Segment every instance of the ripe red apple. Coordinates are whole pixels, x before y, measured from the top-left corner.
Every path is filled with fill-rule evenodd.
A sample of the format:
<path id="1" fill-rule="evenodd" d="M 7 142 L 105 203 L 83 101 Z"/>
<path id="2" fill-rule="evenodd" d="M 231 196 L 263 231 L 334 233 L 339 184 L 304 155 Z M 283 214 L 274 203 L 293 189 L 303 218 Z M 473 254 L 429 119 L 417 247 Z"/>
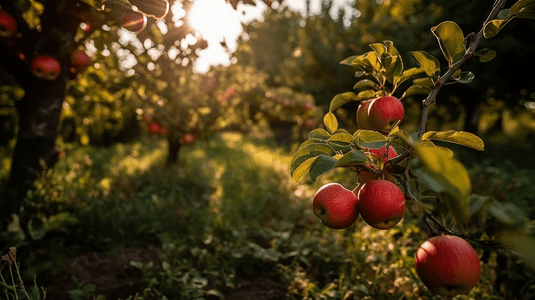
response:
<path id="1" fill-rule="evenodd" d="M 346 189 L 338 183 L 330 183 L 321 187 L 316 193 L 313 200 L 313 212 L 321 221 L 327 227 L 334 229 L 343 229 L 352 225 L 357 219 L 359 215 L 359 210 L 357 207 L 357 198 L 351 190 Z"/>
<path id="2" fill-rule="evenodd" d="M 381 179 L 365 182 L 358 192 L 358 201 L 357 205 L 361 215 L 367 224 L 377 229 L 388 229 L 396 225 L 403 217 L 405 209 L 405 198 L 403 193 L 400 188 L 390 181 Z"/>
<path id="3" fill-rule="evenodd" d="M 33 74 L 38 78 L 45 80 L 54 80 L 58 78 L 61 72 L 61 68 L 60 64 L 57 59 L 49 55 L 37 55 L 33 60 L 30 67 Z"/>
<path id="4" fill-rule="evenodd" d="M 403 119 L 404 115 L 404 111 L 403 104 L 396 97 L 390 96 L 382 96 L 375 99 L 362 102 L 357 111 L 357 124 L 363 129 L 387 131 L 391 129 L 397 122 Z"/>
<path id="5" fill-rule="evenodd" d="M 314 126 L 314 121 L 312 119 L 308 119 L 305 121 L 305 125 L 309 128 L 313 128 Z"/>
<path id="6" fill-rule="evenodd" d="M 90 57 L 88 56 L 84 50 L 78 49 L 71 53 L 70 60 L 71 60 L 71 64 L 75 69 L 80 70 L 88 66 L 91 61 Z"/>
<path id="7" fill-rule="evenodd" d="M 16 34 L 17 30 L 17 24 L 14 18 L 7 12 L 3 10 L 0 10 L 0 37 L 10 37 Z"/>
<path id="8" fill-rule="evenodd" d="M 166 16 L 169 10 L 169 4 L 167 0 L 128 0 L 131 4 L 135 6 L 142 12 L 149 15 L 153 15 L 156 18 L 160 19 Z"/>
<path id="9" fill-rule="evenodd" d="M 358 127 L 362 129 L 370 129 L 370 127 L 368 124 L 368 112 L 369 106 L 372 100 L 367 100 L 361 102 L 357 110 L 357 117 L 356 115 L 357 123 Z"/>
<path id="10" fill-rule="evenodd" d="M 161 126 L 159 124 L 155 123 L 151 123 L 148 125 L 148 129 L 149 133 L 154 134 L 160 134 L 162 130 Z"/>
<path id="11" fill-rule="evenodd" d="M 398 156 L 398 154 L 395 149 L 391 146 L 389 146 L 388 151 L 388 155 L 387 157 L 386 145 L 381 148 L 377 149 L 368 149 L 365 153 L 369 155 L 373 155 L 373 156 L 378 158 L 382 158 L 382 160 L 383 164 L 387 162 L 389 160 L 394 158 Z"/>
<path id="12" fill-rule="evenodd" d="M 415 262 L 416 271 L 419 277 L 428 289 L 440 295 L 447 296 L 455 296 L 461 294 L 468 294 L 476 286 L 480 276 L 480 261 L 476 252 L 468 242 L 460 237 L 448 235 L 433 237 L 424 242 L 416 253 Z"/>
<path id="13" fill-rule="evenodd" d="M 364 167 L 360 167 L 357 173 L 358 181 L 363 184 L 373 180 L 383 178 L 395 183 L 395 179 L 392 175 L 385 172 L 376 164 L 373 164 L 369 164 Z M 373 160 L 371 161 L 376 161 L 380 159 L 384 165 L 388 160 L 398 156 L 396 150 L 391 146 L 389 146 L 388 157 L 386 155 L 386 145 L 381 148 L 377 149 L 363 149 L 365 154 Z"/>
<path id="14" fill-rule="evenodd" d="M 132 11 L 119 11 L 119 18 L 121 26 L 122 27 L 135 33 L 142 31 L 145 27 L 147 23 L 147 19 L 145 15 L 143 13 Z"/>
<path id="15" fill-rule="evenodd" d="M 185 145 L 189 145 L 194 143 L 196 140 L 195 136 L 191 133 L 187 133 L 183 135 L 181 139 L 181 144 Z"/>

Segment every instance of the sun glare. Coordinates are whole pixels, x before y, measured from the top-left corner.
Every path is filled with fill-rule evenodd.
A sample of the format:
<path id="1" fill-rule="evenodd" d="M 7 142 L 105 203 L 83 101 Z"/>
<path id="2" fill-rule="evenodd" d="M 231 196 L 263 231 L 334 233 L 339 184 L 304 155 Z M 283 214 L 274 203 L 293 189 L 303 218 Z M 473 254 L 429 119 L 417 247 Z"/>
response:
<path id="1" fill-rule="evenodd" d="M 178 27 L 185 22 L 199 33 L 200 36 L 208 42 L 208 48 L 200 52 L 200 57 L 196 60 L 194 69 L 198 72 L 204 73 L 209 70 L 210 65 L 228 65 L 230 56 L 221 45 L 220 42 L 224 41 L 229 49 L 233 52 L 237 47 L 237 37 L 241 34 L 242 30 L 241 22 L 245 22 L 261 17 L 263 6 L 240 5 L 236 11 L 224 0 L 195 0 L 187 16 L 179 1 L 171 9 L 173 13 L 173 20 Z"/>
<path id="2" fill-rule="evenodd" d="M 193 5 L 187 18 L 190 26 L 197 30 L 205 39 L 210 40 L 226 38 L 227 39 L 235 37 L 242 29 L 239 19 L 238 12 L 232 9 L 230 5 L 223 0 L 196 0 Z"/>

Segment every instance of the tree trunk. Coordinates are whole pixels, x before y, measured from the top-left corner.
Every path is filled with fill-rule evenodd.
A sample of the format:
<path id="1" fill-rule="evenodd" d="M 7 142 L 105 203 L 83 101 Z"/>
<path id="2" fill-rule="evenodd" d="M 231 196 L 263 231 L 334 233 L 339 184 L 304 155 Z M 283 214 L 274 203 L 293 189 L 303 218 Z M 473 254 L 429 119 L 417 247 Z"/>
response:
<path id="1" fill-rule="evenodd" d="M 464 131 L 470 132 L 477 135 L 478 133 L 479 120 L 480 112 L 480 103 L 479 99 L 474 98 L 475 101 L 470 101 L 466 103 L 466 113 L 464 123 Z"/>
<path id="2" fill-rule="evenodd" d="M 9 214 L 17 212 L 27 191 L 33 188 L 34 181 L 38 178 L 43 170 L 54 166 L 58 159 L 58 153 L 55 148 L 55 142 L 57 135 L 60 115 L 68 78 L 65 73 L 53 82 L 31 79 L 31 88 L 25 88 L 26 94 L 16 105 L 19 121 L 19 127 L 7 187 L 2 194 L 2 200 L 3 213 Z"/>
<path id="3" fill-rule="evenodd" d="M 182 146 L 179 140 L 179 139 L 174 138 L 170 135 L 168 138 L 168 155 L 166 163 L 166 166 L 169 167 L 177 166 L 178 164 L 180 148 Z"/>

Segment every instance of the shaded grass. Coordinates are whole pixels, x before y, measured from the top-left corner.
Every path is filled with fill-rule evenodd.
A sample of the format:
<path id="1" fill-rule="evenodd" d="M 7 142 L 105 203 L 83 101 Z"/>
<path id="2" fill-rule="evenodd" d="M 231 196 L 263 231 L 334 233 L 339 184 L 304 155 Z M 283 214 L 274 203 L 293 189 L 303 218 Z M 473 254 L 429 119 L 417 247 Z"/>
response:
<path id="1" fill-rule="evenodd" d="M 413 254 L 427 236 L 419 227 L 419 218 L 408 215 L 400 225 L 389 231 L 373 230 L 361 220 L 347 230 L 331 230 L 322 226 L 309 208 L 316 188 L 330 181 L 342 182 L 348 189 L 356 181 L 353 174 L 339 171 L 320 177 L 315 184 L 304 179 L 295 184 L 287 173 L 291 154 L 268 141 L 234 133 L 223 133 L 212 139 L 183 148 L 179 169 L 164 169 L 165 142 L 153 137 L 145 137 L 137 141 L 106 148 L 67 146 L 67 156 L 39 184 L 31 199 L 33 204 L 28 213 L 46 218 L 46 236 L 21 249 L 34 254 L 32 271 L 46 280 L 48 274 L 58 271 L 58 266 L 69 252 L 95 250 L 118 254 L 120 247 L 151 244 L 159 248 L 159 261 L 145 262 L 133 260 L 129 267 L 142 272 L 144 280 L 138 290 L 143 299 L 178 299 L 217 298 L 223 295 L 235 295 L 240 288 L 237 282 L 254 282 L 263 276 L 267 280 L 258 289 L 274 289 L 272 294 L 280 295 L 281 286 L 286 287 L 285 299 L 341 299 L 345 297 L 359 299 L 438 298 L 425 289 L 415 275 Z M 499 292 L 493 289 L 495 257 L 483 265 L 481 284 L 472 292 L 471 297 L 500 299 Z M 99 274 L 92 273 L 79 281 L 91 284 Z M 52 257 L 54 262 L 43 269 L 38 266 Z M 67 290 L 73 287 L 54 286 L 55 290 Z"/>

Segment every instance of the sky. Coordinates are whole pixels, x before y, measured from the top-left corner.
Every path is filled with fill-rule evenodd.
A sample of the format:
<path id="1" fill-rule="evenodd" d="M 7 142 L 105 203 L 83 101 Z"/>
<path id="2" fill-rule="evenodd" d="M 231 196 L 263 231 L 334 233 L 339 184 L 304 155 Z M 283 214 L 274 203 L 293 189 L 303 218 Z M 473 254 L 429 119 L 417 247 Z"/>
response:
<path id="1" fill-rule="evenodd" d="M 254 19 L 261 19 L 263 11 L 269 8 L 260 0 L 255 0 L 257 6 L 239 4 L 237 10 L 232 9 L 231 5 L 222 0 L 196 0 L 190 16 L 191 25 L 200 32 L 204 39 L 208 41 L 208 48 L 199 52 L 200 55 L 195 64 L 194 68 L 195 72 L 204 73 L 213 65 L 226 65 L 230 64 L 230 56 L 221 45 L 220 42 L 225 40 L 228 48 L 233 52 L 237 47 L 237 38 L 241 34 L 242 30 L 241 22 L 246 23 Z M 285 0 L 284 3 L 293 9 L 305 13 L 305 0 Z M 354 2 L 354 0 L 333 0 L 333 12 L 338 11 L 338 7 Z M 319 13 L 321 6 L 321 0 L 311 0 L 311 13 Z M 276 4 L 273 4 L 273 8 L 276 8 Z"/>

